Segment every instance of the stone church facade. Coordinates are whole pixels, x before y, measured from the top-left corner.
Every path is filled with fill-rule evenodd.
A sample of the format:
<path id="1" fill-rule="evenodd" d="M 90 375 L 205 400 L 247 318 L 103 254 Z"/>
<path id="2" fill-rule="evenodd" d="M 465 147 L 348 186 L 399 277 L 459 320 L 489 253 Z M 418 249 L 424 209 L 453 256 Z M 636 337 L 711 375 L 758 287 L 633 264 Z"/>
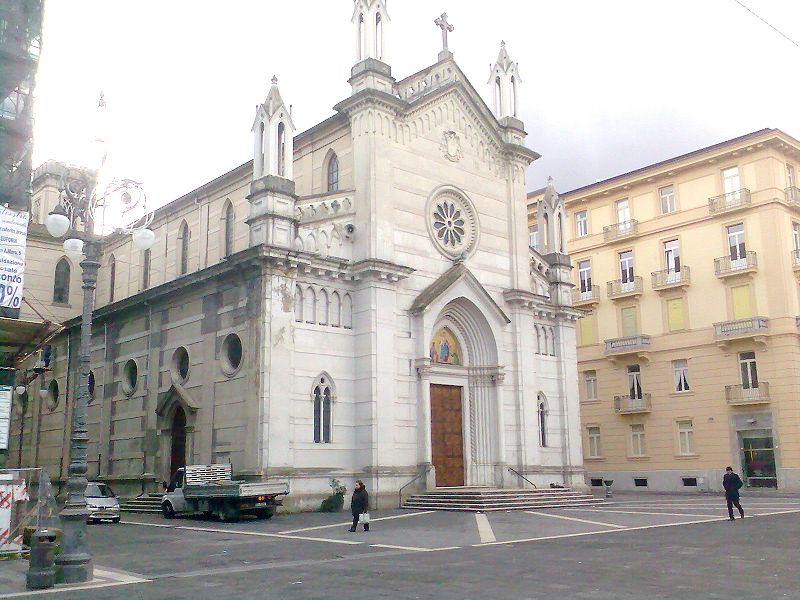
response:
<path id="1" fill-rule="evenodd" d="M 109 481 L 124 494 L 152 491 L 180 465 L 230 461 L 239 477 L 290 480 L 292 505 L 314 507 L 336 477 L 352 489 L 352 479 L 362 478 L 380 506 L 396 505 L 399 490 L 464 485 L 523 487 L 523 476 L 538 485 L 584 486 L 578 404 L 575 321 L 581 312 L 571 307 L 570 258 L 564 253 L 560 198 L 549 185 L 542 214 L 549 211 L 541 253 L 529 248 L 525 172 L 538 155 L 524 145 L 526 134 L 517 114 L 519 74 L 504 45 L 491 72 L 492 109 L 482 100 L 445 46 L 436 63 L 403 79 L 394 79 L 385 54 L 389 20 L 383 0 L 356 0 L 352 17 L 357 59 L 350 74 L 352 94 L 334 106 L 335 115 L 299 134 L 274 79 L 265 101 L 256 107 L 253 125 L 254 159 L 157 210 L 153 227 L 157 245 L 143 254 L 124 237 L 110 237 L 104 249 L 95 317 L 92 356 L 93 394 L 89 409 L 89 478 Z M 71 400 L 75 394 L 80 320 L 76 316 L 53 343 L 51 370 L 24 411 L 16 408 L 10 460 L 46 466 L 55 480 L 65 479 Z M 43 170 L 38 192 L 55 184 Z"/>

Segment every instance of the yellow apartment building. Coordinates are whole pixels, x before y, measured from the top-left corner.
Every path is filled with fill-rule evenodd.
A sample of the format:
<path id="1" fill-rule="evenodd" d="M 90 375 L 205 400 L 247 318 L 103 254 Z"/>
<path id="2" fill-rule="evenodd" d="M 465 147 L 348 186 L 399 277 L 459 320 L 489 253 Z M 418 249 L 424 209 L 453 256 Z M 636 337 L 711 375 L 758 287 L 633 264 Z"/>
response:
<path id="1" fill-rule="evenodd" d="M 530 245 L 545 248 L 548 228 L 554 245 L 565 243 L 574 269 L 574 304 L 586 310 L 578 330 L 578 366 L 584 461 L 592 486 L 612 478 L 614 489 L 689 490 L 720 490 L 724 467 L 732 464 L 749 486 L 800 491 L 800 342 L 798 335 L 800 256 L 800 142 L 778 129 L 765 129 L 561 194 L 567 213 L 549 225 L 535 209 L 545 190 L 529 194 Z"/>

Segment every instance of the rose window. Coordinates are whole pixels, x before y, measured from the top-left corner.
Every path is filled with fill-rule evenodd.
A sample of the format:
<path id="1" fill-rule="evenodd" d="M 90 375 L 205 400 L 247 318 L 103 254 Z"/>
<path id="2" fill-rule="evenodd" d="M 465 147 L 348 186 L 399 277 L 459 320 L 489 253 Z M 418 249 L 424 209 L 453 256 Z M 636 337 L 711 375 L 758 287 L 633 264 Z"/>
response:
<path id="1" fill-rule="evenodd" d="M 434 214 L 434 220 L 433 224 L 437 237 L 446 246 L 453 248 L 461 244 L 465 233 L 465 221 L 460 210 L 452 202 L 445 201 L 437 204 Z"/>
<path id="2" fill-rule="evenodd" d="M 469 200 L 458 190 L 449 186 L 443 186 L 438 192 L 433 194 L 429 200 L 427 213 L 428 217 L 427 227 L 434 245 L 442 254 L 451 259 L 464 258 L 472 254 L 476 246 L 478 235 L 478 225 L 475 211 Z"/>

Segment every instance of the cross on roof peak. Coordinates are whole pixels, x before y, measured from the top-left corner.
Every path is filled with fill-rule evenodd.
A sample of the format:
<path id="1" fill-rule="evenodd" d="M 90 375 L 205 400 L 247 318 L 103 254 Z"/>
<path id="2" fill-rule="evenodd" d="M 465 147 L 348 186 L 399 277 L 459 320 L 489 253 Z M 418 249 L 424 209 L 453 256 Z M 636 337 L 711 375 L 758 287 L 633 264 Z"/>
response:
<path id="1" fill-rule="evenodd" d="M 446 13 L 442 13 L 434 22 L 442 31 L 443 50 L 448 52 L 448 43 L 447 36 L 448 32 L 452 32 L 454 30 L 454 26 L 447 21 L 448 17 Z"/>

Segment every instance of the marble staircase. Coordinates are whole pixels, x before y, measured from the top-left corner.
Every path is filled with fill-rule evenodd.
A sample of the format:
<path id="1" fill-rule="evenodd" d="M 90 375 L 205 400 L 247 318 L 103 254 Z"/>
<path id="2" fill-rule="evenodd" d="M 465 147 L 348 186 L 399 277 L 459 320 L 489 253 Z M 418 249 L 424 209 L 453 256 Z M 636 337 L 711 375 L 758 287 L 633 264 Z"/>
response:
<path id="1" fill-rule="evenodd" d="M 441 487 L 423 493 L 410 496 L 403 504 L 403 508 L 426 510 L 439 510 L 479 512 L 518 510 L 530 510 L 550 508 L 564 508 L 599 505 L 604 501 L 588 493 L 584 493 L 565 488 L 547 488 L 503 489 L 487 487 Z"/>

